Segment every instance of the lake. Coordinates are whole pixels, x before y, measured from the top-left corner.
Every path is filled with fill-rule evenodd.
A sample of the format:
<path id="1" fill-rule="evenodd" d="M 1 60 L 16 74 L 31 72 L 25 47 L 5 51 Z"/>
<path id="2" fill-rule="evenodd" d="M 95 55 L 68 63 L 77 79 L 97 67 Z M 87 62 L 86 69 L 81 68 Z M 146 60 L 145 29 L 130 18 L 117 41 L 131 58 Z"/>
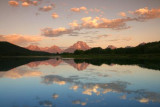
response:
<path id="1" fill-rule="evenodd" d="M 0 107 L 79 107 L 83 106 L 90 107 L 138 107 L 160 107 L 160 66 L 159 62 L 141 61 L 115 60 L 109 60 L 105 59 L 101 60 L 91 59 L 67 59 L 57 58 L 49 59 L 45 58 L 37 59 L 39 58 L 31 59 L 20 59 L 1 59 L 0 62 Z"/>

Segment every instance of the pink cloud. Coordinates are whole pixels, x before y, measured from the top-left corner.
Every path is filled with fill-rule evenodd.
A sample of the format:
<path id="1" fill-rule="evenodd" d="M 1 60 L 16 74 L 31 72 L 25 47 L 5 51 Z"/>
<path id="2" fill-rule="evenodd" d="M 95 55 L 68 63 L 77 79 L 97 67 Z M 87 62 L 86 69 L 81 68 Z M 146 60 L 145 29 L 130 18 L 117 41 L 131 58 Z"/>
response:
<path id="1" fill-rule="evenodd" d="M 27 44 L 32 43 L 36 42 L 41 41 L 43 37 L 37 36 L 27 36 L 15 34 L 10 34 L 12 35 L 0 35 L 0 41 L 6 41 L 19 45 L 29 45 Z"/>
<path id="2" fill-rule="evenodd" d="M 39 4 L 37 3 L 41 1 L 37 0 L 39 1 L 34 0 L 36 1 L 26 0 L 10 0 L 8 3 L 12 6 L 18 6 L 20 3 L 23 7 L 27 7 L 31 5 L 37 6 Z"/>
<path id="3" fill-rule="evenodd" d="M 27 7 L 30 5 L 28 2 L 24 2 L 23 1 L 22 6 Z"/>
<path id="4" fill-rule="evenodd" d="M 93 12 L 102 13 L 103 15 L 103 11 L 100 9 L 94 8 L 89 10 L 91 11 L 89 12 Z"/>
<path id="5" fill-rule="evenodd" d="M 12 0 L 8 2 L 9 4 L 10 5 L 14 7 L 18 6 L 20 4 L 16 1 Z"/>
<path id="6" fill-rule="evenodd" d="M 54 19 L 59 17 L 60 16 L 56 13 L 52 13 L 52 18 L 54 18 Z"/>
<path id="7" fill-rule="evenodd" d="M 73 22 L 69 23 L 69 25 L 73 28 L 80 26 L 79 25 L 75 19 Z"/>
<path id="8" fill-rule="evenodd" d="M 102 17 L 95 17 L 95 18 L 88 16 L 90 17 L 85 17 L 81 18 L 81 23 L 78 24 L 77 21 L 72 21 L 74 22 L 70 23 L 69 22 L 70 28 L 66 28 L 61 31 L 62 30 L 56 29 L 48 28 L 44 30 L 42 30 L 42 35 L 51 37 L 58 36 L 65 34 L 70 34 L 74 32 L 75 30 L 88 29 L 105 29 L 103 28 L 117 30 L 129 29 L 131 27 L 127 25 L 127 22 L 132 21 L 141 21 L 149 19 L 160 18 L 160 9 L 153 9 L 149 10 L 148 8 L 142 8 L 140 9 L 135 10 L 137 11 L 129 12 L 134 15 L 131 17 L 127 17 L 125 13 L 121 13 L 122 16 L 126 16 L 122 18 L 113 19 L 109 19 Z M 79 11 L 79 8 L 78 9 Z"/>
<path id="9" fill-rule="evenodd" d="M 40 31 L 42 31 L 42 35 L 50 37 L 54 37 L 59 36 L 65 34 L 69 34 L 73 32 L 73 30 L 72 29 L 68 29 L 61 27 L 56 29 L 49 28 L 45 28 Z"/>
<path id="10" fill-rule="evenodd" d="M 83 6 L 79 8 L 71 8 L 71 11 L 76 12 L 87 11 L 87 8 Z"/>
<path id="11" fill-rule="evenodd" d="M 126 17 L 127 16 L 125 12 L 120 12 L 119 15 L 123 17 Z"/>
<path id="12" fill-rule="evenodd" d="M 61 28 L 55 29 L 49 28 L 45 28 L 40 31 L 42 31 L 42 35 L 44 36 L 53 37 L 59 36 L 65 34 L 70 34 L 77 30 L 86 29 L 92 29 L 96 28 L 95 29 L 105 28 L 116 29 L 114 30 L 126 29 L 130 27 L 128 26 L 127 26 L 125 22 L 130 20 L 132 20 L 128 18 L 122 19 L 118 19 L 110 20 L 105 18 L 95 17 L 96 18 L 89 17 L 85 17 L 81 19 L 82 22 L 78 24 L 77 21 L 72 21 L 74 22 L 68 24 L 71 26 L 71 27 L 67 29 L 68 28 Z"/>
<path id="13" fill-rule="evenodd" d="M 134 15 L 136 15 L 138 21 L 139 20 L 144 20 L 151 19 L 160 18 L 160 8 L 158 9 L 150 9 L 149 11 L 148 7 L 144 7 L 146 8 L 141 8 L 134 11 L 132 11 L 128 12 Z"/>
<path id="14" fill-rule="evenodd" d="M 39 8 L 40 11 L 44 11 L 45 12 L 49 11 L 53 9 L 53 6 L 49 5 L 50 6 L 46 6 Z"/>
<path id="15" fill-rule="evenodd" d="M 83 28 L 94 28 L 98 27 L 98 21 L 101 19 L 98 17 L 93 18 L 91 17 L 85 17 L 80 20 L 82 20 L 82 24 L 81 24 Z"/>

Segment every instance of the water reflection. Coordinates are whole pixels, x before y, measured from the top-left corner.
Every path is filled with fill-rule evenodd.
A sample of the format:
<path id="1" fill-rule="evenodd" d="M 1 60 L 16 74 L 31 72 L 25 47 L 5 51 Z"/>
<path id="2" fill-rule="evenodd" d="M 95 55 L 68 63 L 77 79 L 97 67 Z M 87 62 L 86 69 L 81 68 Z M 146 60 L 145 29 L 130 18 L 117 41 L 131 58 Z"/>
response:
<path id="1" fill-rule="evenodd" d="M 78 88 L 82 89 L 82 94 L 88 95 L 92 96 L 90 95 L 96 94 L 98 96 L 102 94 L 106 94 L 111 92 L 114 93 L 121 93 L 126 94 L 120 97 L 122 99 L 127 99 L 127 94 L 134 94 L 134 97 L 129 99 L 133 99 L 138 101 L 142 103 L 148 103 L 149 101 L 154 102 L 160 102 L 160 93 L 152 92 L 148 91 L 144 89 L 132 90 L 127 89 L 128 85 L 131 85 L 131 83 L 121 81 L 117 81 L 109 83 L 85 83 L 77 82 L 77 79 L 79 78 L 66 78 L 54 75 L 47 75 L 49 76 L 42 77 L 42 83 L 49 84 L 54 84 L 65 85 L 66 83 L 73 84 L 75 84 L 70 87 L 70 89 L 73 89 L 74 91 L 78 90 Z M 78 104 L 80 104 L 79 102 Z"/>
<path id="2" fill-rule="evenodd" d="M 47 58 L 24 58 L 26 59 L 22 58 L 1 58 L 0 61 L 0 71 L 8 71 L 9 70 L 17 67 L 28 63 L 34 61 L 41 61 L 49 59 Z"/>
<path id="3" fill-rule="evenodd" d="M 60 96 L 58 94 L 54 94 L 52 95 L 53 99 L 56 99 Z"/>
<path id="4" fill-rule="evenodd" d="M 53 105 L 51 101 L 46 100 L 44 101 L 40 101 L 39 104 L 44 106 L 47 107 L 54 107 L 51 105 Z"/>
<path id="5" fill-rule="evenodd" d="M 42 72 L 38 71 L 32 71 L 17 69 L 13 69 L 11 70 L 10 70 L 6 72 L 0 72 L 0 78 L 10 78 L 14 79 L 18 78 L 27 77 L 38 76 L 42 75 Z"/>
<path id="6" fill-rule="evenodd" d="M 136 65 L 140 67 L 151 69 L 158 70 L 160 70 L 160 62 L 140 60 L 119 60 L 103 59 L 65 59 L 57 58 L 53 59 L 43 58 L 32 58 L 34 59 L 29 58 L 25 59 L 17 58 L 18 59 L 12 58 L 14 59 L 0 59 L 0 72 L 3 71 L 7 71 L 16 67 L 26 64 L 30 67 L 37 67 L 43 65 L 50 65 L 54 67 L 58 66 L 59 65 L 63 62 L 64 62 L 70 65 L 76 69 L 80 71 L 85 70 L 88 66 L 90 64 L 98 66 L 102 66 L 100 65 L 105 64 L 112 66 L 116 65 L 114 64 L 123 65 Z"/>
<path id="7" fill-rule="evenodd" d="M 106 59 L 108 60 L 104 59 L 74 59 L 75 63 L 85 63 L 83 62 L 88 63 L 94 65 L 101 66 L 102 64 L 106 64 L 112 66 L 114 66 L 114 64 L 125 65 L 136 65 L 140 67 L 151 69 L 160 70 L 160 63 L 159 61 L 155 61 L 141 60 L 136 60 L 132 59 L 134 60 L 118 59 L 119 60 L 113 59 Z"/>
<path id="8" fill-rule="evenodd" d="M 86 59 L 81 60 L 79 59 L 42 59 L 44 58 L 36 60 L 37 59 L 18 59 L 16 63 L 12 60 L 11 64 L 4 60 L 6 59 L 0 60 L 0 77 L 0 106 L 5 107 L 11 107 L 16 106 L 21 107 L 25 106 L 32 107 L 36 106 L 39 107 L 51 107 L 82 106 L 93 107 L 118 106 L 122 105 L 127 107 L 128 105 L 135 106 L 153 106 L 157 107 L 160 106 L 160 80 L 159 63 L 155 62 L 150 63 L 143 61 L 135 61 L 131 62 L 126 61 L 104 60 L 90 59 L 92 60 Z M 82 70 L 84 72 L 78 72 Z"/>
<path id="9" fill-rule="evenodd" d="M 64 59 L 64 63 L 65 62 L 70 65 L 74 67 L 75 68 L 80 71 L 85 70 L 88 66 L 90 64 L 85 62 L 77 63 L 72 59 Z"/>
<path id="10" fill-rule="evenodd" d="M 32 68 L 33 67 L 37 67 L 43 65 L 50 65 L 54 67 L 58 66 L 61 62 L 62 64 L 62 59 L 48 59 L 50 60 L 41 61 L 37 61 L 28 63 L 27 65 Z"/>
<path id="11" fill-rule="evenodd" d="M 79 104 L 83 106 L 84 106 L 88 103 L 84 102 L 83 102 L 79 100 L 76 100 L 72 101 L 72 104 Z"/>

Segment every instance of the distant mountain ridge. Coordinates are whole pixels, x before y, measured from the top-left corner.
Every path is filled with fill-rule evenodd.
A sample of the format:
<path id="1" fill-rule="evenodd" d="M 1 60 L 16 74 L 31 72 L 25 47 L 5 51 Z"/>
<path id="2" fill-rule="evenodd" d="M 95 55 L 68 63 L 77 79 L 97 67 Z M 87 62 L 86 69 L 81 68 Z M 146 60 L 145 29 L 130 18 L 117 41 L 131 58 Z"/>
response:
<path id="1" fill-rule="evenodd" d="M 90 48 L 86 43 L 82 41 L 78 41 L 78 42 L 74 44 L 68 48 L 63 51 L 65 52 L 72 53 L 76 50 L 83 50 L 84 51 L 90 49 Z"/>
<path id="2" fill-rule="evenodd" d="M 24 47 L 30 50 L 37 51 L 42 51 L 52 53 L 64 53 L 62 52 L 72 53 L 76 50 L 85 50 L 83 51 L 90 49 L 90 48 L 86 43 L 82 41 L 78 41 L 78 42 L 74 44 L 68 48 L 64 50 L 60 49 L 58 46 L 54 45 L 50 47 L 41 47 L 34 45 L 29 45 L 28 47 Z"/>
<path id="3" fill-rule="evenodd" d="M 64 51 L 58 47 L 59 46 L 54 45 L 50 47 L 41 47 L 34 45 L 29 45 L 28 47 L 24 47 L 30 50 L 37 51 L 42 51 L 50 53 L 62 53 Z"/>
<path id="4" fill-rule="evenodd" d="M 24 47 L 30 50 L 37 51 L 41 51 L 51 53 L 75 53 L 73 52 L 77 50 L 81 50 L 85 51 L 90 49 L 92 48 L 88 46 L 86 42 L 80 41 L 78 41 L 71 46 L 66 49 L 64 49 L 64 50 L 55 45 L 54 45 L 50 47 L 40 47 L 36 45 L 29 45 L 28 47 Z M 106 49 L 109 49 L 114 50 L 118 48 L 113 45 L 108 45 Z M 144 43 L 140 43 L 139 45 L 136 46 L 142 46 L 146 44 L 147 43 L 142 42 Z M 124 48 L 133 48 L 131 46 L 127 46 Z"/>

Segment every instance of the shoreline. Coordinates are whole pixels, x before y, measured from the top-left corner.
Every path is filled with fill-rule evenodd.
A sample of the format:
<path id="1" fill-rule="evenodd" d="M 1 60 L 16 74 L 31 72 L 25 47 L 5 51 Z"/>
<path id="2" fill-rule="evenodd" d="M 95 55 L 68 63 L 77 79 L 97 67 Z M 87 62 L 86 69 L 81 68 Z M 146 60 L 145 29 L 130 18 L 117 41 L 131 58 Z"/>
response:
<path id="1" fill-rule="evenodd" d="M 136 60 L 155 60 L 160 61 L 160 54 L 100 54 L 88 55 L 90 54 L 86 55 L 85 54 L 83 55 L 79 55 L 71 54 L 65 55 L 61 54 L 63 55 L 59 55 L 43 56 L 0 56 L 0 59 L 7 58 L 66 58 L 81 59 L 118 59 L 116 60 L 121 59 Z"/>

